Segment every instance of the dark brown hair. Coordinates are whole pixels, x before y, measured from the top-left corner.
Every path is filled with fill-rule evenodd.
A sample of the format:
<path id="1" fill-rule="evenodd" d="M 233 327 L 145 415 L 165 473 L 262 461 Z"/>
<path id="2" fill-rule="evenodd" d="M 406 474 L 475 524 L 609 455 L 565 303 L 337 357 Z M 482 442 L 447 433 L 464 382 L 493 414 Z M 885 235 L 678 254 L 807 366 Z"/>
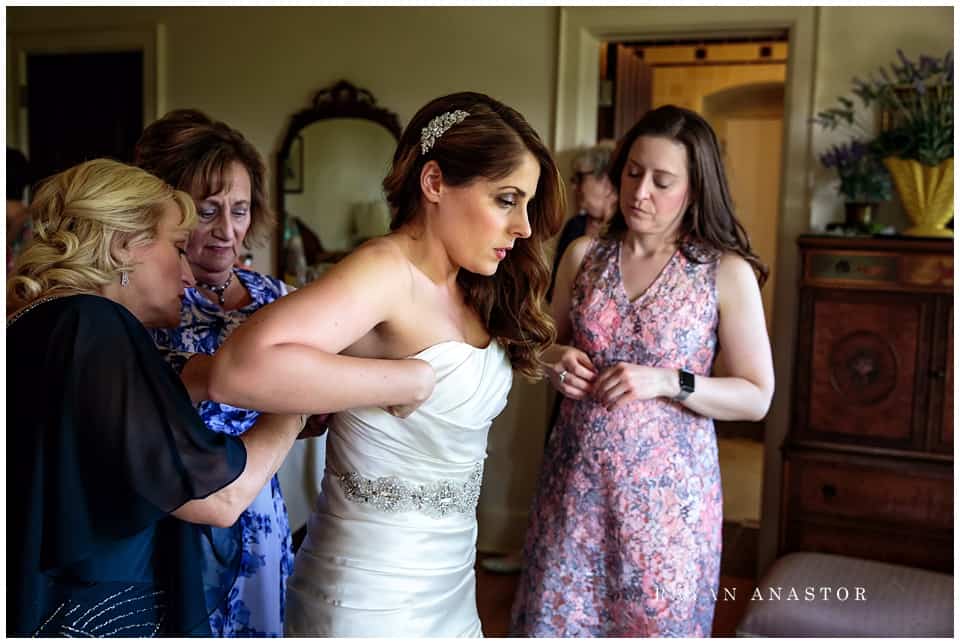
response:
<path id="1" fill-rule="evenodd" d="M 633 144 L 641 136 L 663 137 L 684 145 L 687 154 L 690 189 L 687 208 L 680 225 L 681 250 L 689 260 L 700 263 L 716 260 L 722 252 L 732 252 L 741 256 L 751 265 L 761 286 L 766 282 L 769 271 L 752 249 L 747 232 L 735 216 L 729 189 L 715 133 L 707 122 L 695 112 L 673 105 L 666 105 L 647 112 L 620 140 L 609 170 L 609 176 L 615 187 L 620 190 L 623 171 Z M 607 236 L 622 236 L 628 227 L 619 207 L 610 222 L 607 231 Z"/>
<path id="2" fill-rule="evenodd" d="M 437 98 L 419 110 L 404 130 L 394 156 L 392 169 L 382 184 L 393 213 L 391 229 L 395 230 L 418 215 L 421 204 L 420 174 L 425 163 L 434 160 L 441 169 L 444 183 L 451 186 L 464 186 L 477 179 L 495 180 L 507 176 L 517 168 L 524 154 L 530 152 L 539 164 L 540 172 L 536 193 L 528 205 L 531 237 L 516 239 L 513 249 L 492 278 L 460 270 L 457 279 L 464 292 L 467 303 L 477 311 L 491 335 L 504 345 L 516 370 L 531 378 L 542 376 L 542 352 L 555 340 L 556 331 L 544 302 L 550 279 L 550 268 L 546 256 L 546 243 L 560 228 L 565 210 L 565 197 L 560 174 L 552 157 L 540 138 L 519 112 L 486 95 L 472 92 L 461 92 Z M 434 117 L 456 110 L 464 110 L 470 115 L 444 132 L 425 154 L 421 149 L 421 132 Z"/>
<path id="3" fill-rule="evenodd" d="M 268 240 L 277 219 L 267 199 L 266 169 L 262 158 L 253 145 L 246 140 L 241 133 L 222 122 L 214 121 L 202 112 L 192 109 L 182 109 L 169 112 L 144 130 L 135 147 L 135 164 L 159 177 L 174 187 L 189 193 L 196 201 L 220 192 L 224 189 L 223 178 L 228 167 L 235 162 L 244 166 L 250 176 L 251 186 L 251 225 L 244 242 L 245 248 Z"/>

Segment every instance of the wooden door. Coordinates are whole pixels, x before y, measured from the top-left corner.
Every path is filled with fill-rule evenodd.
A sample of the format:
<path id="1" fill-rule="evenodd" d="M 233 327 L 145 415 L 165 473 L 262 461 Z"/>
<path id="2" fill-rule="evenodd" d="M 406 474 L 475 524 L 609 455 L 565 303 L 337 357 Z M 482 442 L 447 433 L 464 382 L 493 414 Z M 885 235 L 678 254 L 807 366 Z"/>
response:
<path id="1" fill-rule="evenodd" d="M 770 268 L 768 285 L 761 291 L 768 331 L 772 331 L 775 275 L 777 259 L 777 236 L 778 232 L 781 162 L 782 118 L 748 118 L 732 117 L 725 119 L 725 163 L 736 214 L 748 233 L 755 251 Z"/>

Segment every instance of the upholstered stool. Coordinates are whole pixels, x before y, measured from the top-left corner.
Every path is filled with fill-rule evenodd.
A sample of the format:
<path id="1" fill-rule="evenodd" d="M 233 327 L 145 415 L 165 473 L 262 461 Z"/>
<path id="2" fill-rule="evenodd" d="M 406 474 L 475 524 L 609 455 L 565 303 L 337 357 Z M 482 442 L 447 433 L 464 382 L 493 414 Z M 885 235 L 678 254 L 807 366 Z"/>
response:
<path id="1" fill-rule="evenodd" d="M 757 587 L 750 599 L 747 611 L 737 628 L 737 636 L 772 637 L 840 637 L 865 636 L 953 637 L 953 576 L 909 567 L 828 554 L 798 552 L 789 554 L 776 561 Z"/>

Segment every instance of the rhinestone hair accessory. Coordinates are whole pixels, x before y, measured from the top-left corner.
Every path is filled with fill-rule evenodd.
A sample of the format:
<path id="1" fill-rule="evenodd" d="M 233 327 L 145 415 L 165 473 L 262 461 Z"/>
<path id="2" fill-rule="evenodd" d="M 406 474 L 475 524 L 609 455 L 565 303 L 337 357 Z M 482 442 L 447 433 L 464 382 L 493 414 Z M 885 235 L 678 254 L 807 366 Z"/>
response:
<path id="1" fill-rule="evenodd" d="M 456 111 L 446 112 L 432 119 L 421 131 L 421 153 L 426 154 L 433 147 L 435 143 L 450 127 L 463 121 L 470 114 L 462 110 L 454 110 Z"/>

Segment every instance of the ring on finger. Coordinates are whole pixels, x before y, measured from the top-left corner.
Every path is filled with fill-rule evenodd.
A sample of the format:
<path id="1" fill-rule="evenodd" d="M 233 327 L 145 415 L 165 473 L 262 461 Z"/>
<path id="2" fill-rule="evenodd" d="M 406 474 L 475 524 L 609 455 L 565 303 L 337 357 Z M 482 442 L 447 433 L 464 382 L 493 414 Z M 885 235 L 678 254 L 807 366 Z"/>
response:
<path id="1" fill-rule="evenodd" d="M 563 370 L 559 375 L 559 381 L 561 385 L 564 383 L 565 378 L 567 375 L 567 370 Z"/>

